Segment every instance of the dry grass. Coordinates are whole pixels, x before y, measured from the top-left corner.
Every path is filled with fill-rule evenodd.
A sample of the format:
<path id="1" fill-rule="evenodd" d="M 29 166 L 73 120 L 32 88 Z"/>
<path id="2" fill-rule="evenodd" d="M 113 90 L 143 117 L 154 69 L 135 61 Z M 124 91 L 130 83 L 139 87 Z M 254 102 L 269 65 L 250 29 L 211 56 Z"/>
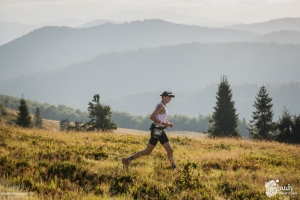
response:
<path id="1" fill-rule="evenodd" d="M 18 111 L 13 109 L 7 108 L 6 107 L 7 115 L 8 116 L 3 116 L 3 120 L 0 122 L 3 124 L 14 124 L 16 121 Z M 59 132 L 60 130 L 60 128 L 59 121 L 55 120 L 43 119 L 43 128 L 52 132 Z M 34 115 L 30 115 L 32 120 L 34 119 Z"/>
<path id="2" fill-rule="evenodd" d="M 285 198 L 300 199 L 300 150 L 299 146 L 283 144 L 275 142 L 254 142 L 242 140 L 197 138 L 168 135 L 174 149 L 175 159 L 182 172 L 176 176 L 168 164 L 164 150 L 159 143 L 150 156 L 143 157 L 132 161 L 128 172 L 123 170 L 120 159 L 128 156 L 144 148 L 149 138 L 149 133 L 124 129 L 120 129 L 113 133 L 92 133 L 58 132 L 46 130 L 26 129 L 4 125 L 0 125 L 0 185 L 23 185 L 26 191 L 34 192 L 33 199 L 140 199 L 281 199 Z M 280 179 L 280 186 L 290 184 L 298 194 L 290 196 L 278 195 L 272 198 L 268 198 L 265 193 L 265 182 Z"/>
<path id="3" fill-rule="evenodd" d="M 194 138 L 205 138 L 206 136 L 205 134 L 196 132 L 182 131 L 172 131 L 172 129 L 167 129 L 168 135 L 172 137 L 183 136 L 183 137 Z M 118 128 L 117 130 L 113 131 L 114 133 L 121 134 L 138 135 L 142 135 L 149 136 L 149 131 L 136 130 L 123 128 Z"/>

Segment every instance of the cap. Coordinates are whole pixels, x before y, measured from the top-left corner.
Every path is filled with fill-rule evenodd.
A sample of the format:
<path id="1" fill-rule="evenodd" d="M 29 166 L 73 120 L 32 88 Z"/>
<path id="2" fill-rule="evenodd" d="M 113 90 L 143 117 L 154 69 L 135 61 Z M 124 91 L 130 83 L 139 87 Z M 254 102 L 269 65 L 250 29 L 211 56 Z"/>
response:
<path id="1" fill-rule="evenodd" d="M 176 96 L 172 94 L 173 93 L 169 91 L 165 91 L 159 96 L 168 96 L 173 98 L 174 97 Z"/>

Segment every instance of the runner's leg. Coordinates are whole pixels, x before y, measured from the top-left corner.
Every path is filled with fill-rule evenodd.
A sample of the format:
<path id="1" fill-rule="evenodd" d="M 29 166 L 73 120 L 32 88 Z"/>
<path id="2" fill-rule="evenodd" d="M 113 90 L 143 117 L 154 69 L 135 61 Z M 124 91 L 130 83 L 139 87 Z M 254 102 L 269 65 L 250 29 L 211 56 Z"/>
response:
<path id="1" fill-rule="evenodd" d="M 145 149 L 141 151 L 140 151 L 133 155 L 133 159 L 139 158 L 139 157 L 147 155 L 151 155 L 150 154 L 155 147 L 155 145 L 153 145 L 148 142 L 148 143 Z"/>
<path id="2" fill-rule="evenodd" d="M 176 167 L 176 165 L 174 161 L 173 154 L 173 149 L 170 144 L 170 142 L 167 142 L 163 144 L 164 149 L 166 150 L 168 159 L 173 169 L 177 168 Z"/>
<path id="3" fill-rule="evenodd" d="M 122 160 L 123 166 L 124 169 L 125 167 L 127 171 L 128 169 L 128 167 L 131 160 L 141 157 L 141 156 L 150 155 L 150 154 L 155 147 L 155 145 L 153 145 L 149 143 L 148 143 L 145 149 L 136 153 L 131 156 L 127 158 L 123 158 Z"/>

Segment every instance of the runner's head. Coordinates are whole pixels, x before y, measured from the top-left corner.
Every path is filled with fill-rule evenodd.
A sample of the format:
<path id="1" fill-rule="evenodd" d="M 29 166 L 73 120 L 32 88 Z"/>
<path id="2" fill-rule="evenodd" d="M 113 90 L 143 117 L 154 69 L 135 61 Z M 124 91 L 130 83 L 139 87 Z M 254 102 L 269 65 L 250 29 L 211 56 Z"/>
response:
<path id="1" fill-rule="evenodd" d="M 175 97 L 176 96 L 171 93 L 173 92 L 168 91 L 164 91 L 160 96 L 163 98 L 161 99 L 167 103 L 172 100 L 170 99 Z"/>

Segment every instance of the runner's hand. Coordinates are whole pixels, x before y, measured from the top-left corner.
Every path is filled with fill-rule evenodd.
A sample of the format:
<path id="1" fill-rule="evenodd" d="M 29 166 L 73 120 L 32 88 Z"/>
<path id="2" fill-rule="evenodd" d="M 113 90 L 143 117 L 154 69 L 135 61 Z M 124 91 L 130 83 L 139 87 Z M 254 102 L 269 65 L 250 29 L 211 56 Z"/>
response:
<path id="1" fill-rule="evenodd" d="M 168 122 L 163 123 L 164 126 L 168 128 L 169 127 L 173 128 L 171 127 L 173 127 L 173 123 L 171 123 L 167 121 Z"/>
<path id="2" fill-rule="evenodd" d="M 156 127 L 164 127 L 163 123 L 156 123 Z"/>

